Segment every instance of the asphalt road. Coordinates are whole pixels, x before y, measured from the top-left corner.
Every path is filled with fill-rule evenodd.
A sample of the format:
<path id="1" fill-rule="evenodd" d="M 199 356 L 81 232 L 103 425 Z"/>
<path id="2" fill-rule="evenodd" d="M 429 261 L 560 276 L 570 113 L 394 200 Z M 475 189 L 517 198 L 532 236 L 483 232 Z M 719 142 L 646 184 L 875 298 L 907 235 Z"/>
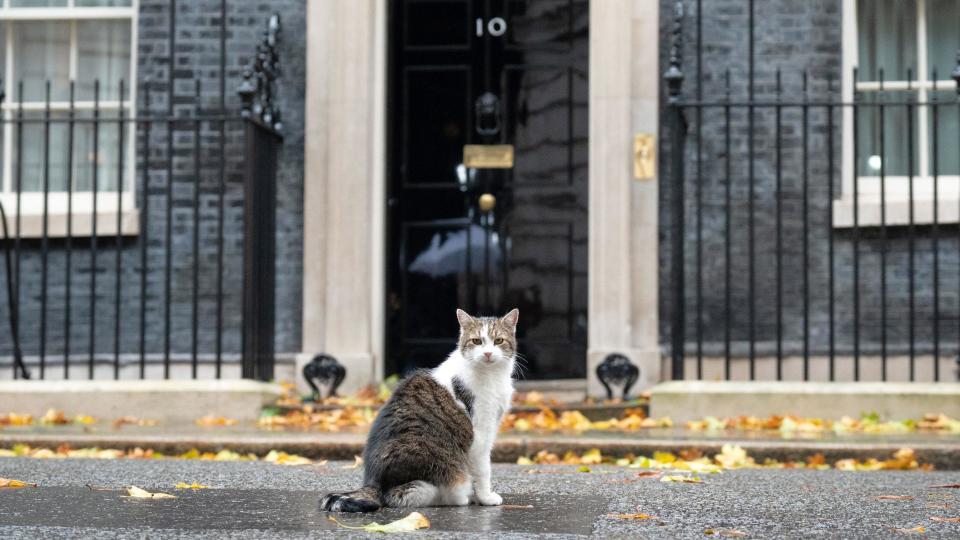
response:
<path id="1" fill-rule="evenodd" d="M 635 470 L 613 467 L 593 467 L 593 473 L 577 472 L 576 467 L 495 465 L 493 482 L 509 507 L 421 508 L 433 527 L 414 535 L 462 539 L 488 537 L 516 538 L 548 535 L 611 538 L 709 538 L 705 531 L 739 531 L 751 538 L 819 537 L 882 538 L 909 534 L 895 530 L 925 527 L 924 538 L 960 538 L 960 523 L 938 522 L 929 517 L 960 517 L 960 489 L 930 488 L 934 485 L 960 483 L 960 472 L 852 472 L 792 470 L 740 470 L 705 476 L 703 484 L 664 483 L 655 478 L 638 478 Z M 339 528 L 316 508 L 320 492 L 357 487 L 361 471 L 343 468 L 345 461 L 319 466 L 286 467 L 265 463 L 243 463 L 167 460 L 161 461 L 47 460 L 0 458 L 0 476 L 38 483 L 40 488 L 0 489 L 0 538 L 269 538 L 297 538 L 362 535 Z M 92 491 L 87 484 L 110 489 L 131 485 L 178 495 L 175 500 L 133 500 L 120 491 Z M 367 516 L 342 516 L 342 521 L 352 524 L 392 521 L 408 511 L 388 510 Z M 647 520 L 621 520 L 607 514 L 638 512 L 657 516 Z M 177 482 L 197 482 L 216 489 L 191 491 L 172 489 Z M 881 495 L 909 496 L 913 499 L 875 499 Z"/>

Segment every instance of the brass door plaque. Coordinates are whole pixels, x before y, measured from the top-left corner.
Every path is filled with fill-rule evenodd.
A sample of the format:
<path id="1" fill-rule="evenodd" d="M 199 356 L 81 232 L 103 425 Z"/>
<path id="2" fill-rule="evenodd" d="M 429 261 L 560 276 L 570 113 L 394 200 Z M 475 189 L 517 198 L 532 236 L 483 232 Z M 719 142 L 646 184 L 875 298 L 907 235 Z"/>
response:
<path id="1" fill-rule="evenodd" d="M 638 180 L 647 180 L 654 179 L 656 175 L 656 150 L 655 135 L 647 133 L 635 134 L 633 148 L 633 162 L 634 178 Z"/>
<path id="2" fill-rule="evenodd" d="M 514 146 L 509 144 L 499 145 L 485 145 L 470 144 L 464 145 L 463 152 L 463 165 L 468 168 L 489 169 L 509 169 L 514 167 Z"/>

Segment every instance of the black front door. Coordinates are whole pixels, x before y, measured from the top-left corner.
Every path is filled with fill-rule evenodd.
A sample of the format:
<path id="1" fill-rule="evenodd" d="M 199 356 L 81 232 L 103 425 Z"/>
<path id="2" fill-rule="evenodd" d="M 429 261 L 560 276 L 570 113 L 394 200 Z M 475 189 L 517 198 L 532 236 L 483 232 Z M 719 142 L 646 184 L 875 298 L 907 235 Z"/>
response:
<path id="1" fill-rule="evenodd" d="M 587 202 L 588 4 L 586 0 L 394 0 L 391 5 L 388 204 L 387 313 L 387 373 L 405 372 L 412 368 L 437 366 L 453 348 L 458 329 L 454 308 L 482 315 L 501 314 L 516 306 L 520 310 L 519 339 L 527 378 L 553 379 L 585 377 L 587 322 Z M 464 165 L 464 145 L 512 145 L 514 154 L 512 168 L 471 168 Z"/>

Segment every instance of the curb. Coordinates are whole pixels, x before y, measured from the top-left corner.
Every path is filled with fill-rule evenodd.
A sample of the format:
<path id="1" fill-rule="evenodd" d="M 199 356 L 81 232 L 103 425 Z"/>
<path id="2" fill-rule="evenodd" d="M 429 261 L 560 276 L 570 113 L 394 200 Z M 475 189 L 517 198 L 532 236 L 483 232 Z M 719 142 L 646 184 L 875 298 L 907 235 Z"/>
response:
<path id="1" fill-rule="evenodd" d="M 938 470 L 960 470 L 960 443 L 902 442 L 898 443 L 759 441 L 754 440 L 638 439 L 623 438 L 619 439 L 583 437 L 528 437 L 504 436 L 496 442 L 492 456 L 494 462 L 513 463 L 521 456 L 530 456 L 544 449 L 560 455 L 570 451 L 580 453 L 597 447 L 604 455 L 621 457 L 628 454 L 649 456 L 658 451 L 669 452 L 696 451 L 709 456 L 720 452 L 723 444 L 737 444 L 758 462 L 771 459 L 783 462 L 804 460 L 816 454 L 822 454 L 828 463 L 850 458 L 865 460 L 872 458 L 880 460 L 889 459 L 895 451 L 905 447 L 913 449 L 919 462 L 932 465 Z M 363 452 L 365 434 L 325 434 L 321 436 L 274 434 L 267 436 L 213 436 L 208 434 L 189 436 L 164 435 L 160 436 L 82 435 L 76 434 L 52 435 L 21 435 L 0 433 L 0 448 L 9 448 L 16 444 L 25 444 L 32 447 L 54 449 L 62 445 L 78 448 L 97 447 L 124 450 L 146 447 L 165 454 L 179 454 L 194 449 L 204 452 L 215 452 L 226 449 L 240 453 L 266 454 L 271 450 L 285 451 L 314 459 L 349 460 Z"/>

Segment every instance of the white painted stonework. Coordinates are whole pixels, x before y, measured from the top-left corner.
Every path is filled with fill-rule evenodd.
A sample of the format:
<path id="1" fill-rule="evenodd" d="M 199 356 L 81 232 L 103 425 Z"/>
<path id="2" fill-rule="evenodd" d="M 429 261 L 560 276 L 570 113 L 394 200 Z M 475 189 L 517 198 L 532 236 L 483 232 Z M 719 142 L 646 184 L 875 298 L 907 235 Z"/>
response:
<path id="1" fill-rule="evenodd" d="M 306 131 L 305 150 L 304 298 L 302 355 L 296 360 L 299 367 L 319 351 L 333 355 L 346 366 L 349 374 L 341 389 L 347 394 L 382 377 L 382 318 L 384 241 L 382 232 L 384 211 L 385 83 L 386 2 L 374 0 L 326 0 L 308 3 Z M 308 390 L 297 372 L 300 391 Z"/>
<path id="2" fill-rule="evenodd" d="M 0 411 L 30 414 L 41 418 L 49 408 L 61 410 L 69 417 L 81 414 L 89 415 L 104 421 L 110 421 L 125 416 L 157 420 L 165 423 L 176 422 L 190 423 L 206 415 L 222 416 L 243 421 L 252 421 L 259 418 L 262 407 L 271 404 L 283 394 L 280 385 L 249 380 L 237 379 L 233 380 L 146 380 L 120 381 L 84 380 L 62 381 L 36 381 L 30 380 L 0 381 Z"/>
<path id="3" fill-rule="evenodd" d="M 298 367 L 320 351 L 335 355 L 348 369 L 344 393 L 383 378 L 383 344 L 385 156 L 386 2 L 371 0 L 326 0 L 308 3 L 306 131 L 303 344 Z M 589 269 L 588 391 L 595 396 L 603 392 L 593 370 L 608 353 L 624 353 L 642 368 L 638 389 L 660 381 L 660 356 L 658 344 L 658 303 L 657 180 L 632 180 L 632 144 L 634 133 L 657 134 L 659 74 L 659 9 L 656 0 L 607 0 L 590 2 Z"/>
<path id="4" fill-rule="evenodd" d="M 722 418 L 746 415 L 764 418 L 773 415 L 794 415 L 812 418 L 837 419 L 846 416 L 857 418 L 865 412 L 876 412 L 884 420 L 918 419 L 929 413 L 936 414 L 942 413 L 954 418 L 960 416 L 960 383 L 925 383 L 857 382 L 811 383 L 797 382 L 673 381 L 656 386 L 651 393 L 651 417 L 669 416 L 676 423 L 702 419 L 707 416 Z"/>
<path id="5" fill-rule="evenodd" d="M 596 366 L 610 353 L 623 353 L 641 368 L 641 377 L 635 388 L 639 390 L 661 381 L 661 366 L 658 339 L 658 250 L 657 179 L 633 180 L 633 134 L 639 133 L 657 134 L 659 101 L 659 4 L 653 0 L 609 0 L 590 3 L 590 116 L 589 197 L 590 227 L 588 373 L 588 393 L 594 396 L 604 395 L 595 373 Z"/>

